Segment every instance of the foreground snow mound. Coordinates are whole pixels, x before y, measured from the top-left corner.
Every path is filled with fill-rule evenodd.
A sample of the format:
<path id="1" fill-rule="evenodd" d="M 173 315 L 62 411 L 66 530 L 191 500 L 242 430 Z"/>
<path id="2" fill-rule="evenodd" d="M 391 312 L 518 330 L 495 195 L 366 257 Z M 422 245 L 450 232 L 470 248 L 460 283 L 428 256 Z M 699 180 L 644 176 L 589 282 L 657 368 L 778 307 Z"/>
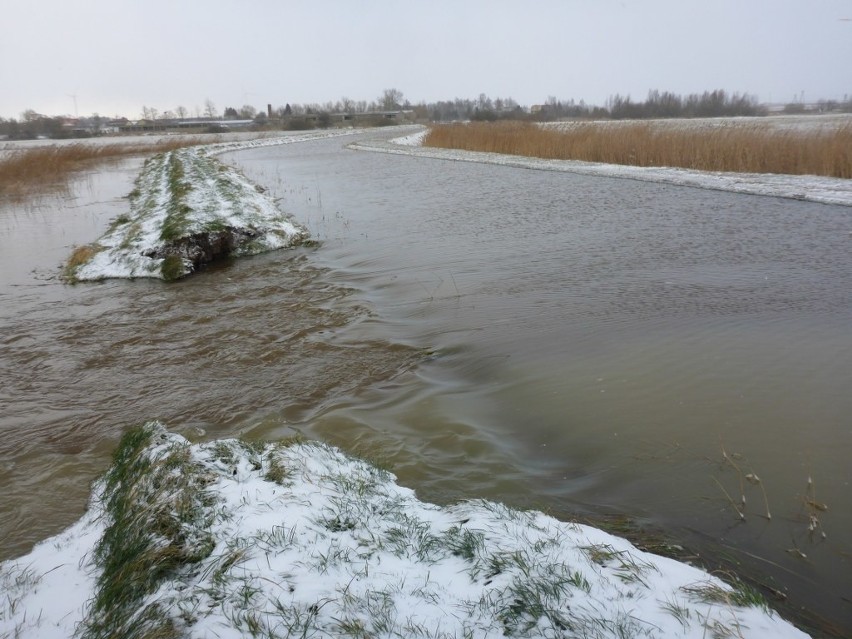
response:
<path id="1" fill-rule="evenodd" d="M 66 275 L 72 281 L 118 278 L 151 277 L 171 280 L 186 276 L 206 263 L 222 257 L 248 255 L 296 245 L 307 236 L 307 232 L 278 210 L 275 203 L 237 171 L 217 161 L 206 148 L 193 147 L 160 154 L 147 160 L 130 199 L 130 214 L 117 219 L 110 230 L 93 245 L 77 249 L 69 262 Z"/>
<path id="2" fill-rule="evenodd" d="M 625 541 L 588 526 L 561 522 L 537 512 L 521 512 L 483 500 L 442 508 L 418 501 L 412 491 L 396 485 L 392 474 L 319 443 L 255 444 L 232 440 L 193 445 L 154 422 L 125 435 L 108 473 L 96 485 L 88 514 L 65 533 L 38 545 L 28 557 L 0 564 L 0 636 L 31 637 L 295 637 L 729 637 L 806 637 L 772 613 L 751 593 L 730 587 L 698 569 L 640 551 Z"/>

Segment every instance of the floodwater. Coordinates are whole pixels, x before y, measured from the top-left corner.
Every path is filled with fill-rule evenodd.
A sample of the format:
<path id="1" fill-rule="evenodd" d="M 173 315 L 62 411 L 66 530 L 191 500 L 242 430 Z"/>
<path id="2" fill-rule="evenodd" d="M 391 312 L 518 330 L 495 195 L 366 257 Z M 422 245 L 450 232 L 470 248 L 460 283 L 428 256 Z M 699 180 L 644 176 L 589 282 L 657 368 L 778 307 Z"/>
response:
<path id="1" fill-rule="evenodd" d="M 423 499 L 440 502 L 482 497 L 549 511 L 556 516 L 626 514 L 673 537 L 710 560 L 725 559 L 784 593 L 842 635 L 852 633 L 852 259 L 852 208 L 625 180 L 345 150 L 347 137 L 223 155 L 261 185 L 320 240 L 316 247 L 267 254 L 211 268 L 182 282 L 120 281 L 66 287 L 54 277 L 71 244 L 91 241 L 123 210 L 137 165 L 132 162 L 82 180 L 68 197 L 0 208 L 0 486 L 0 559 L 25 552 L 32 543 L 65 527 L 83 512 L 90 480 L 103 470 L 122 430 L 153 417 L 194 439 L 237 435 L 272 439 L 300 432 L 383 461 Z"/>

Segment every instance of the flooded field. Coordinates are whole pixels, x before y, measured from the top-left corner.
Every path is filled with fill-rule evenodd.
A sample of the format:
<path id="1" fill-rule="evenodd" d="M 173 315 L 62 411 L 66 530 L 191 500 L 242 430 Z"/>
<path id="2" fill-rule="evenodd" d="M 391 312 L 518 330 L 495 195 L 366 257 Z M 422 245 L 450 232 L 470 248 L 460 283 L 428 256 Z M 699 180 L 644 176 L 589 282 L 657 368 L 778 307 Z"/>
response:
<path id="1" fill-rule="evenodd" d="M 135 160 L 77 183 L 69 197 L 0 208 L 0 486 L 0 558 L 11 557 L 74 521 L 84 509 L 89 483 L 103 469 L 122 430 L 147 418 L 160 418 L 193 439 L 238 435 L 272 439 L 300 432 L 386 462 L 421 498 L 443 503 L 478 496 L 550 511 L 555 516 L 625 514 L 663 530 L 703 556 L 732 561 L 847 633 L 852 629 L 852 465 L 852 338 L 852 208 L 616 179 L 345 150 L 346 138 L 243 151 L 223 156 L 260 184 L 309 229 L 320 245 L 227 263 L 176 284 L 136 280 L 67 287 L 55 277 L 72 244 L 91 241 L 123 210 L 138 164 Z"/>

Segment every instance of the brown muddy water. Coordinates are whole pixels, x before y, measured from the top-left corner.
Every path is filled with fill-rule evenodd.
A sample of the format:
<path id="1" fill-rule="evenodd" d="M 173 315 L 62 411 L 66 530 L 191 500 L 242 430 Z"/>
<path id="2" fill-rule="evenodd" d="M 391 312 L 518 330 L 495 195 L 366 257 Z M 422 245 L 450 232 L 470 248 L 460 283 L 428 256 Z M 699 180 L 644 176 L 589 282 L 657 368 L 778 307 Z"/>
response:
<path id="1" fill-rule="evenodd" d="M 133 424 L 156 417 L 193 439 L 232 436 L 272 439 L 300 432 L 382 460 L 424 500 L 445 502 L 478 496 L 550 511 L 555 516 L 620 513 L 657 528 L 711 560 L 724 560 L 777 589 L 841 636 L 852 634 L 852 209 L 633 181 L 345 150 L 352 137 L 239 152 L 224 157 L 278 198 L 280 206 L 308 226 L 320 245 L 227 263 L 175 284 L 128 280 L 66 287 L 55 277 L 73 243 L 90 242 L 122 211 L 138 164 L 129 162 L 76 183 L 70 195 L 0 209 L 0 558 L 13 557 L 74 521 L 84 509 L 90 481 L 105 468 L 120 434 Z M 733 508 L 745 494 L 744 521 Z"/>

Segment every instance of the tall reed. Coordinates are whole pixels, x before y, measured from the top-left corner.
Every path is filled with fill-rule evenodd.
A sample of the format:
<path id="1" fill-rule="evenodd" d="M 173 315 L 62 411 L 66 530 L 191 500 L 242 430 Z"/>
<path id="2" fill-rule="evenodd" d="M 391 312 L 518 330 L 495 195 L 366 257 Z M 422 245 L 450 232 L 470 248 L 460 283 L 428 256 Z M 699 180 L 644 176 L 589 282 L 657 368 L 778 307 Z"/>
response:
<path id="1" fill-rule="evenodd" d="M 134 155 L 162 152 L 201 143 L 197 138 L 183 138 L 147 143 L 88 144 L 82 143 L 42 146 L 12 151 L 0 160 L 0 196 L 8 196 L 18 198 L 49 190 L 64 188 L 70 176 L 79 171 L 89 169 L 100 163 Z"/>
<path id="2" fill-rule="evenodd" d="M 612 127 L 597 125 L 579 126 L 570 130 L 546 129 L 530 123 L 500 122 L 441 125 L 431 127 L 423 142 L 425 146 L 509 154 L 550 159 L 576 160 L 647 167 L 675 167 L 709 171 L 817 175 L 852 179 L 852 125 L 831 129 L 815 129 L 810 131 L 774 130 L 759 126 L 720 127 L 709 129 L 656 126 L 641 124 Z"/>

